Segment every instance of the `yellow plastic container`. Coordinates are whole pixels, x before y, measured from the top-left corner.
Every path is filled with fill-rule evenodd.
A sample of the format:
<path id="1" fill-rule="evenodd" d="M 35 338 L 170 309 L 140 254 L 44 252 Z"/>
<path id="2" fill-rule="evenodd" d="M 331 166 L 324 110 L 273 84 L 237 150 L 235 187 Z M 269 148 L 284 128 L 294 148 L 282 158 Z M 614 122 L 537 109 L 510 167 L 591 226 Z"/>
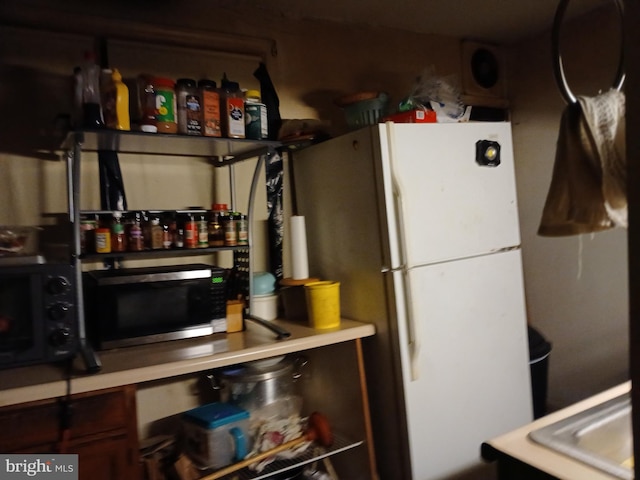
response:
<path id="1" fill-rule="evenodd" d="M 340 327 L 340 283 L 335 281 L 319 281 L 304 284 L 309 323 L 312 327 L 318 329 L 326 329 Z"/>
<path id="2" fill-rule="evenodd" d="M 127 87 L 122 80 L 122 76 L 118 70 L 114 69 L 112 78 L 116 93 L 116 114 L 117 118 L 116 129 L 121 130 L 130 130 L 129 99 L 129 92 Z"/>
<path id="3" fill-rule="evenodd" d="M 105 123 L 108 128 L 120 130 L 130 130 L 129 99 L 129 93 L 128 88 L 122 80 L 122 76 L 116 68 L 112 70 L 110 82 L 106 90 L 104 97 L 103 112 L 105 119 Z"/>

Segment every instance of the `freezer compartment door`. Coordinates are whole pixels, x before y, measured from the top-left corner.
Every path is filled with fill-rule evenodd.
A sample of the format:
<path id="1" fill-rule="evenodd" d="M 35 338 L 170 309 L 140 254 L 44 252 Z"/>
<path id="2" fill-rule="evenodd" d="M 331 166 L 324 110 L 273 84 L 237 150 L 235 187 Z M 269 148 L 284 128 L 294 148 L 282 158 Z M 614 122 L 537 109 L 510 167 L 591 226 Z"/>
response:
<path id="1" fill-rule="evenodd" d="M 388 163 L 390 163 L 404 240 L 405 262 L 410 266 L 427 264 L 439 261 L 472 256 L 519 245 L 520 239 L 510 123 L 487 123 L 445 124 L 389 124 L 379 126 L 384 147 L 386 141 Z M 496 157 L 488 158 L 481 153 L 492 147 Z"/>
<path id="2" fill-rule="evenodd" d="M 422 480 L 447 478 L 480 463 L 481 442 L 532 421 L 532 405 L 525 307 L 520 250 L 505 252 L 413 269 L 409 273 L 414 319 L 413 335 L 417 344 L 412 349 L 419 374 L 417 380 L 411 380 L 411 360 L 408 346 L 403 353 L 403 372 L 413 478 Z"/>

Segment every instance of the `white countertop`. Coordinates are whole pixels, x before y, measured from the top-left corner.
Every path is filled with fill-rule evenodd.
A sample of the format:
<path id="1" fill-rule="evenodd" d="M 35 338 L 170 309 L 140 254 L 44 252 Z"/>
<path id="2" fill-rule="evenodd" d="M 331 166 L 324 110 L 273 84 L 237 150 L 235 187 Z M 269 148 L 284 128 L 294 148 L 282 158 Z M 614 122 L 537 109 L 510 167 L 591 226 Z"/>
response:
<path id="1" fill-rule="evenodd" d="M 627 382 L 541 418 L 520 428 L 493 439 L 485 442 L 496 450 L 562 480 L 610 480 L 616 478 L 562 454 L 554 451 L 529 439 L 530 432 L 568 417 L 630 391 L 631 382 Z"/>
<path id="2" fill-rule="evenodd" d="M 334 344 L 374 335 L 375 327 L 371 324 L 342 319 L 340 327 L 326 330 L 316 330 L 304 324 L 276 320 L 272 322 L 290 331 L 291 337 L 279 341 L 271 331 L 246 321 L 246 331 L 227 334 L 222 333 L 193 339 L 171 341 L 141 346 L 129 347 L 99 352 L 102 368 L 98 373 L 86 373 L 84 365 L 78 357 L 74 362 L 71 373 L 71 393 L 73 394 L 130 384 L 135 384 L 281 355 Z M 9 405 L 63 396 L 67 393 L 67 373 L 64 368 L 50 364 L 0 370 L 0 406 Z"/>

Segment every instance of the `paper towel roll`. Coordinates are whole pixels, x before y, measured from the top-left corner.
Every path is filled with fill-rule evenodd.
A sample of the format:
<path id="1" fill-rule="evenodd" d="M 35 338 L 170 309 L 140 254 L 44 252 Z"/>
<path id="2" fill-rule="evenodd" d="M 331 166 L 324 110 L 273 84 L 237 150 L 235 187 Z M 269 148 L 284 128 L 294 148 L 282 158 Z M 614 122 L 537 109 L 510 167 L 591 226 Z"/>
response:
<path id="1" fill-rule="evenodd" d="M 307 246 L 306 236 L 305 217 L 303 216 L 294 216 L 290 217 L 291 236 L 292 277 L 294 279 L 304 279 L 309 277 Z"/>

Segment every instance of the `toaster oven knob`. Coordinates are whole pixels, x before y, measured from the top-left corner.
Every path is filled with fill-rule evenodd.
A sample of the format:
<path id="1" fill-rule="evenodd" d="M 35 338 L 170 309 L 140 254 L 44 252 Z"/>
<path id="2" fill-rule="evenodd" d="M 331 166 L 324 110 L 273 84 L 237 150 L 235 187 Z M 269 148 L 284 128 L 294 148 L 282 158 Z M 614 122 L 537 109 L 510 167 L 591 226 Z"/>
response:
<path id="1" fill-rule="evenodd" d="M 48 310 L 48 314 L 51 320 L 58 321 L 63 319 L 66 317 L 69 310 L 69 305 L 62 303 L 57 303 L 51 306 L 50 306 Z"/>
<path id="2" fill-rule="evenodd" d="M 51 334 L 49 339 L 52 346 L 58 347 L 66 345 L 69 342 L 71 334 L 67 328 L 61 328 L 54 330 Z"/>
<path id="3" fill-rule="evenodd" d="M 48 292 L 53 295 L 58 295 L 64 293 L 68 290 L 69 286 L 69 282 L 66 278 L 62 276 L 51 278 L 48 282 L 46 287 Z"/>

